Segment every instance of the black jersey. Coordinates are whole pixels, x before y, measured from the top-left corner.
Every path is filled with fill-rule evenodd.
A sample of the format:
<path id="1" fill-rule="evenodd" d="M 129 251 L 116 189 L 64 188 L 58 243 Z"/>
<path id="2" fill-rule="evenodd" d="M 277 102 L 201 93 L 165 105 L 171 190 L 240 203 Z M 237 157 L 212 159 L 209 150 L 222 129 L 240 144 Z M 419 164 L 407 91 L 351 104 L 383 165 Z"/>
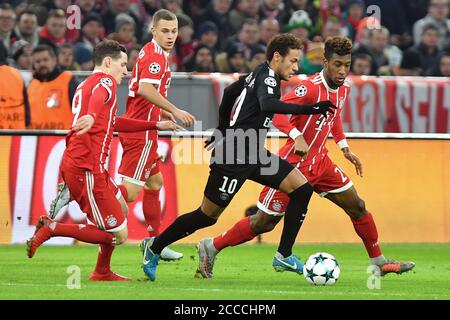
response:
<path id="1" fill-rule="evenodd" d="M 261 102 L 268 97 L 272 97 L 278 99 L 281 97 L 280 84 L 281 86 L 281 80 L 269 66 L 267 62 L 258 66 L 254 71 L 244 78 L 242 91 L 234 103 L 231 111 L 229 124 L 227 128 L 232 129 L 242 129 L 244 130 L 253 129 L 257 130 L 261 133 L 266 133 L 269 129 L 271 121 L 273 117 L 273 113 L 265 112 L 261 109 Z"/>

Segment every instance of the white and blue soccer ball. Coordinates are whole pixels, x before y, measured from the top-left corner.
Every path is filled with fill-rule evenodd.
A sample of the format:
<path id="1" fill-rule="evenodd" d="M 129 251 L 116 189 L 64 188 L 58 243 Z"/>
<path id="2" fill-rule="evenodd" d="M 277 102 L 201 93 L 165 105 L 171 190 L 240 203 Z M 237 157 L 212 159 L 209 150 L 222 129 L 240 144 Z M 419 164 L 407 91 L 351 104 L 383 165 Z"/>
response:
<path id="1" fill-rule="evenodd" d="M 303 270 L 303 274 L 306 279 L 310 284 L 319 285 L 334 285 L 338 279 L 340 274 L 340 268 L 338 263 L 336 259 L 332 255 L 327 253 L 320 252 L 314 254 L 310 256 L 304 265 Z"/>

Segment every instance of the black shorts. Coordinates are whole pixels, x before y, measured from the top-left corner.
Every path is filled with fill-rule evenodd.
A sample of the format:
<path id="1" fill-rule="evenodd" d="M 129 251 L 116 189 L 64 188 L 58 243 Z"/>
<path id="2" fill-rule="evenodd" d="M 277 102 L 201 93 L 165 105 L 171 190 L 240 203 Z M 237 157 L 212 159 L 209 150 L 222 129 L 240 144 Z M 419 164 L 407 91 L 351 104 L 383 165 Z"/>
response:
<path id="1" fill-rule="evenodd" d="M 294 168 L 289 162 L 267 151 L 267 158 L 263 161 L 259 161 L 253 164 L 220 164 L 212 163 L 210 166 L 210 172 L 207 184 L 204 191 L 204 195 L 212 202 L 221 207 L 227 207 L 228 205 L 247 179 L 251 180 L 274 189 L 278 189 L 281 183 L 289 174 Z"/>

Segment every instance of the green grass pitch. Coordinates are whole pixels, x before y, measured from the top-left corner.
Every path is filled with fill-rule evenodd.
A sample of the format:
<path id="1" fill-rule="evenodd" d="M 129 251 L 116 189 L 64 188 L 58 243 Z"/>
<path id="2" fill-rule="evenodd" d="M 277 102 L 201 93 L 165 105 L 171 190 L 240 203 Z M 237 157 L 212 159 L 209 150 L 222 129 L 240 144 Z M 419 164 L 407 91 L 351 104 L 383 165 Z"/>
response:
<path id="1" fill-rule="evenodd" d="M 173 245 L 173 248 L 185 254 L 184 258 L 177 262 L 160 262 L 156 282 L 138 281 L 144 276 L 140 266 L 141 256 L 137 245 L 119 246 L 114 252 L 112 264 L 114 272 L 132 277 L 132 283 L 116 282 L 89 282 L 88 277 L 96 261 L 97 247 L 91 245 L 69 246 L 45 246 L 40 248 L 33 259 L 27 259 L 24 246 L 0 246 L 0 299 L 146 299 L 193 300 L 262 299 L 274 300 L 307 299 L 311 300 L 332 299 L 342 300 L 353 299 L 450 299 L 450 263 L 449 254 L 450 244 L 427 244 L 383 245 L 384 254 L 391 258 L 416 261 L 416 267 L 413 271 L 402 275 L 390 274 L 380 280 L 380 289 L 369 289 L 367 285 L 370 274 L 367 272 L 368 260 L 361 244 L 296 245 L 294 252 L 301 256 L 304 263 L 310 254 L 321 251 L 333 254 L 341 265 L 341 275 L 335 286 L 316 287 L 307 283 L 303 276 L 288 272 L 278 273 L 273 270 L 271 264 L 276 245 L 244 245 L 224 250 L 218 257 L 215 267 L 215 277 L 211 280 L 194 278 L 197 261 L 194 245 Z M 80 267 L 81 282 L 79 290 L 67 288 L 68 268 L 73 265 Z"/>

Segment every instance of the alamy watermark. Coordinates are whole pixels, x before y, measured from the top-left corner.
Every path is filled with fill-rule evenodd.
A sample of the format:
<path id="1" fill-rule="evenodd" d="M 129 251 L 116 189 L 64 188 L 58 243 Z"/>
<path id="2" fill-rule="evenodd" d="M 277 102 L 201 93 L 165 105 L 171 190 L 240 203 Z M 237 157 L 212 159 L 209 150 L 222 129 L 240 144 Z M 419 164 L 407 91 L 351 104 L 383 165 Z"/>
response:
<path id="1" fill-rule="evenodd" d="M 66 281 L 66 287 L 69 289 L 80 289 L 81 287 L 81 271 L 79 266 L 75 265 L 71 265 L 67 267 L 66 272 L 69 275 Z"/>

